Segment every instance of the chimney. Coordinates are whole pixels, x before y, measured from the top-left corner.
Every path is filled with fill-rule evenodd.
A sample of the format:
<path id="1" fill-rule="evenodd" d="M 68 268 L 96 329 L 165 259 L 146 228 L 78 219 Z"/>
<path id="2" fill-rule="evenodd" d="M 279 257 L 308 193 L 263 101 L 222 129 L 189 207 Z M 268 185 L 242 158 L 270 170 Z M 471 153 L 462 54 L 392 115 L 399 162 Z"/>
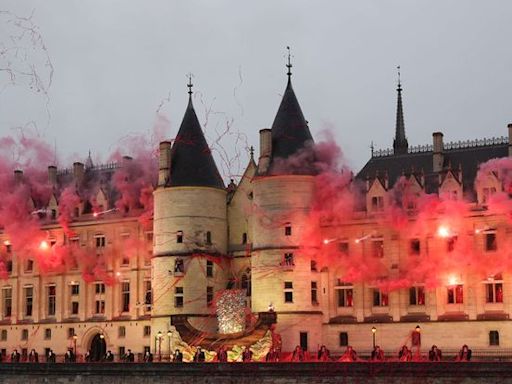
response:
<path id="1" fill-rule="evenodd" d="M 271 129 L 266 128 L 259 131 L 260 135 L 260 154 L 258 164 L 258 172 L 261 174 L 265 174 L 268 170 L 270 163 L 271 156 L 272 150 L 272 133 Z"/>
<path id="2" fill-rule="evenodd" d="M 443 167 L 444 158 L 443 153 L 443 146 L 444 148 L 443 139 L 443 134 L 440 132 L 434 132 L 433 135 L 433 172 L 438 172 L 442 171 Z"/>
<path id="3" fill-rule="evenodd" d="M 508 129 L 508 137 L 509 141 L 508 148 L 508 156 L 511 157 L 512 157 L 512 123 L 510 123 L 507 125 Z"/>
<path id="4" fill-rule="evenodd" d="M 49 184 L 53 187 L 56 186 L 57 182 L 57 167 L 55 166 L 48 166 L 48 180 Z"/>
<path id="5" fill-rule="evenodd" d="M 159 146 L 160 153 L 159 154 L 159 166 L 158 187 L 165 187 L 168 182 L 170 177 L 171 155 L 171 142 L 167 141 L 162 141 Z"/>
<path id="6" fill-rule="evenodd" d="M 23 175 L 23 171 L 21 170 L 15 170 L 14 173 L 14 177 L 15 185 L 20 185 L 22 183 Z"/>
<path id="7" fill-rule="evenodd" d="M 73 173 L 75 181 L 76 184 L 79 185 L 82 183 L 84 176 L 85 168 L 83 163 L 79 162 L 74 162 L 73 165 Z"/>

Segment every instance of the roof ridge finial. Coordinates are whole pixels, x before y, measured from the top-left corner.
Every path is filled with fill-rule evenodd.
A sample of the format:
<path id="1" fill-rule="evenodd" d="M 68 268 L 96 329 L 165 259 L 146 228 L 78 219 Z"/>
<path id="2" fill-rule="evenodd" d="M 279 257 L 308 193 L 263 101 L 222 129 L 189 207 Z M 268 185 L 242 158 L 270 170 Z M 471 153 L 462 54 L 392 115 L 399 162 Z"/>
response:
<path id="1" fill-rule="evenodd" d="M 401 89 L 401 80 L 400 65 L 397 66 L 398 84 L 398 91 L 401 91 L 402 87 Z"/>
<path id="2" fill-rule="evenodd" d="M 192 88 L 193 87 L 192 80 L 193 74 L 191 73 L 190 72 L 187 76 L 189 80 L 189 81 L 187 85 L 187 86 L 189 89 L 188 93 L 190 97 L 191 97 L 193 93 Z"/>
<path id="3" fill-rule="evenodd" d="M 288 69 L 287 75 L 290 80 L 292 74 L 291 69 L 293 65 L 291 63 L 291 51 L 290 46 L 287 46 L 286 48 L 288 52 L 288 62 L 286 66 Z"/>
<path id="4" fill-rule="evenodd" d="M 254 147 L 251 145 L 249 149 L 250 155 L 250 159 L 253 160 L 254 160 Z"/>

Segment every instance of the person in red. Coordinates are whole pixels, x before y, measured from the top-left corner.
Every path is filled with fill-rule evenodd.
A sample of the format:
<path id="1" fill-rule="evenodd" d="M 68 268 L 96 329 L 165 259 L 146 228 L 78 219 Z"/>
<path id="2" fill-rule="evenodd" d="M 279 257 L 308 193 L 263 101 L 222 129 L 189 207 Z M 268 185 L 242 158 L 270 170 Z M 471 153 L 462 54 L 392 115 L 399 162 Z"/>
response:
<path id="1" fill-rule="evenodd" d="M 330 352 L 326 347 L 325 345 L 322 345 L 318 351 L 317 356 L 317 360 L 323 362 L 332 360 L 330 358 Z"/>
<path id="2" fill-rule="evenodd" d="M 340 362 L 354 362 L 359 360 L 359 359 L 356 352 L 352 347 L 353 346 L 347 346 L 347 348 L 343 355 L 337 360 Z"/>
<path id="3" fill-rule="evenodd" d="M 217 354 L 217 358 L 218 362 L 224 363 L 228 362 L 228 356 L 226 348 L 223 346 L 221 346 L 218 351 Z"/>
<path id="4" fill-rule="evenodd" d="M 279 354 L 276 348 L 271 348 L 269 352 L 267 353 L 266 358 L 266 362 L 278 362 L 279 360 Z"/>
<path id="5" fill-rule="evenodd" d="M 347 307 L 352 307 L 353 305 L 353 293 L 352 289 L 349 289 L 347 292 L 346 301 Z"/>
<path id="6" fill-rule="evenodd" d="M 408 348 L 406 345 L 403 345 L 398 354 L 399 361 L 403 362 L 407 362 L 412 360 L 412 353 Z"/>
<path id="7" fill-rule="evenodd" d="M 438 362 L 442 360 L 442 351 L 435 345 L 434 344 L 429 352 L 429 361 L 433 361 Z"/>
<path id="8" fill-rule="evenodd" d="M 304 353 L 302 349 L 298 344 L 293 352 L 291 360 L 293 362 L 300 362 L 304 361 Z"/>
<path id="9" fill-rule="evenodd" d="M 502 303 L 503 301 L 503 290 L 500 284 L 497 288 L 496 293 L 496 302 L 498 303 Z"/>
<path id="10" fill-rule="evenodd" d="M 271 330 L 272 340 L 272 348 L 276 349 L 277 353 L 281 352 L 282 346 L 282 339 L 280 334 L 275 331 L 275 324 L 273 324 L 270 329 Z"/>
<path id="11" fill-rule="evenodd" d="M 253 354 L 249 347 L 245 347 L 242 354 L 242 361 L 245 362 L 251 362 L 252 360 L 252 356 Z"/>
<path id="12" fill-rule="evenodd" d="M 459 352 L 457 356 L 456 361 L 463 361 L 467 362 L 471 360 L 472 355 L 472 351 L 467 345 L 463 345 L 462 349 Z"/>
<path id="13" fill-rule="evenodd" d="M 385 359 L 384 355 L 384 351 L 377 345 L 372 352 L 371 357 L 371 361 L 384 361 Z"/>

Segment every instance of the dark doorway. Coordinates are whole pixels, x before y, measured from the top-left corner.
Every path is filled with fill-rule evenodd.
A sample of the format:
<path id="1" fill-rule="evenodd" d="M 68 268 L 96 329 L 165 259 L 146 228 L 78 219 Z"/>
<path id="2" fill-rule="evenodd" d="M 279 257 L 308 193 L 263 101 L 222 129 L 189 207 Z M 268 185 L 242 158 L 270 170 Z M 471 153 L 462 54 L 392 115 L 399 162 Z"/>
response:
<path id="1" fill-rule="evenodd" d="M 106 344 L 104 339 L 103 335 L 102 335 L 98 333 L 93 338 L 91 342 L 90 351 L 90 355 L 91 361 L 95 362 L 100 361 L 102 360 L 106 353 Z"/>
<path id="2" fill-rule="evenodd" d="M 306 332 L 300 332 L 300 346 L 304 352 L 308 350 L 308 333 Z"/>

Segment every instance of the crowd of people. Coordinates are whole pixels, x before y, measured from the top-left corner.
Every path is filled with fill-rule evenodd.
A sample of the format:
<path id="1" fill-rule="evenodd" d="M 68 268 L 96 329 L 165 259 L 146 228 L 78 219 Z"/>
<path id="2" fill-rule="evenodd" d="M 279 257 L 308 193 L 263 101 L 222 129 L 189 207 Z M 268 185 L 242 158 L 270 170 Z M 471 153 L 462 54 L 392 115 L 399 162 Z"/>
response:
<path id="1" fill-rule="evenodd" d="M 265 362 L 330 362 L 334 361 L 341 362 L 357 362 L 366 361 L 375 362 L 396 361 L 400 362 L 423 361 L 440 362 L 443 358 L 442 351 L 436 345 L 432 346 L 425 358 L 421 355 L 419 348 L 414 352 L 405 345 L 400 348 L 396 356 L 386 357 L 383 349 L 379 345 L 375 346 L 368 360 L 360 358 L 352 346 L 348 346 L 343 354 L 337 359 L 331 357 L 330 351 L 323 344 L 318 350 L 316 354 L 312 356 L 309 352 L 306 352 L 298 345 L 291 354 L 282 353 L 278 348 L 271 348 L 265 358 Z M 455 357 L 454 361 L 466 362 L 472 359 L 472 350 L 464 344 Z M 228 363 L 228 349 L 222 345 L 216 352 L 215 362 Z M 193 362 L 201 363 L 206 361 L 206 355 L 204 350 L 198 346 L 193 357 Z M 241 362 L 253 362 L 253 352 L 247 347 L 242 347 Z M 73 363 L 78 360 L 73 349 L 67 349 L 63 361 L 67 363 Z M 121 362 L 130 363 L 135 362 L 135 354 L 129 349 L 120 358 Z M 41 362 L 38 354 L 33 348 L 24 361 L 35 363 Z M 170 357 L 170 361 L 178 363 L 183 362 L 183 352 L 177 349 Z M 10 357 L 10 362 L 17 363 L 22 361 L 22 355 L 15 348 Z M 57 359 L 55 353 L 50 349 L 46 354 L 44 362 L 55 363 Z M 99 361 L 106 362 L 114 362 L 114 355 L 109 349 Z M 154 362 L 153 355 L 150 351 L 146 351 L 142 359 L 146 364 Z M 90 350 L 84 356 L 84 362 L 93 362 Z"/>

